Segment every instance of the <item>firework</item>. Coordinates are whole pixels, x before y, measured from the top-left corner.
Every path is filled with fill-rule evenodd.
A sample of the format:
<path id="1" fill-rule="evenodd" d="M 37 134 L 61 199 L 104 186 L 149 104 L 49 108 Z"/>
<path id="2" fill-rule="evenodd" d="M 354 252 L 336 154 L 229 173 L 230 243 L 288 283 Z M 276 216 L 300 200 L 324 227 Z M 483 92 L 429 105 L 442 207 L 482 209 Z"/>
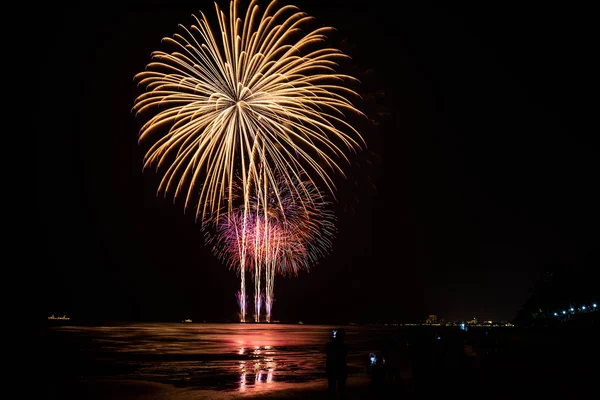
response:
<path id="1" fill-rule="evenodd" d="M 306 170 L 311 181 L 318 179 L 333 193 L 334 183 L 329 174 L 336 170 L 341 171 L 336 158 L 347 159 L 344 151 L 360 149 L 363 138 L 346 120 L 348 113 L 361 114 L 348 99 L 358 94 L 343 85 L 355 78 L 334 72 L 337 62 L 348 57 L 336 48 L 322 47 L 330 28 L 326 27 L 306 31 L 302 30 L 313 19 L 292 6 L 278 8 L 273 0 L 261 14 L 256 0 L 250 3 L 242 21 L 238 13 L 238 1 L 231 1 L 229 9 L 229 20 L 216 5 L 219 29 L 215 34 L 203 12 L 189 28 L 180 25 L 182 32 L 163 39 L 163 43 L 173 47 L 171 52 L 155 51 L 145 71 L 136 75 L 137 83 L 147 90 L 135 100 L 134 111 L 138 114 L 153 113 L 140 130 L 140 141 L 148 140 L 154 142 L 145 155 L 144 168 L 154 165 L 166 168 L 157 192 L 166 194 L 172 191 L 174 197 L 185 196 L 185 209 L 195 204 L 196 216 L 212 218 L 214 213 L 222 209 L 223 202 L 231 198 L 235 173 L 241 175 L 244 189 L 243 198 L 248 200 L 252 183 L 260 180 L 257 164 L 267 169 L 267 183 L 274 192 L 280 189 L 271 181 L 275 168 L 289 177 L 298 177 L 300 171 Z"/>
<path id="2" fill-rule="evenodd" d="M 283 175 L 277 174 L 280 191 L 273 191 L 266 196 L 259 192 L 251 199 L 248 210 L 238 208 L 229 213 L 223 213 L 220 218 L 214 221 L 214 228 L 207 231 L 207 242 L 212 245 L 216 255 L 230 266 L 241 270 L 242 257 L 246 257 L 247 265 L 251 265 L 255 287 L 255 321 L 260 321 L 260 312 L 262 305 L 261 281 L 264 274 L 265 289 L 264 302 L 266 313 L 266 320 L 270 322 L 274 297 L 273 293 L 275 274 L 296 275 L 300 270 L 309 268 L 328 253 L 332 245 L 332 240 L 335 235 L 335 216 L 329 208 L 330 204 L 316 188 L 306 181 L 285 182 Z M 302 191 L 289 190 L 292 187 L 304 187 Z M 266 199 L 266 203 L 255 199 Z M 277 198 L 276 193 L 283 197 Z"/>
<path id="3" fill-rule="evenodd" d="M 137 115 L 150 116 L 140 129 L 139 141 L 151 142 L 144 158 L 144 169 L 153 166 L 163 171 L 157 193 L 185 198 L 184 209 L 194 208 L 197 219 L 203 222 L 218 219 L 222 209 L 230 213 L 235 207 L 243 209 L 241 237 L 238 244 L 240 279 L 240 320 L 245 321 L 245 283 L 246 260 L 252 259 L 246 236 L 251 201 L 263 203 L 259 208 L 267 209 L 268 196 L 280 203 L 282 186 L 274 180 L 275 170 L 284 176 L 284 185 L 299 180 L 301 174 L 314 187 L 320 182 L 333 197 L 335 190 L 332 173 L 343 173 L 339 161 L 348 161 L 345 152 L 359 150 L 364 141 L 348 121 L 349 114 L 362 115 L 349 100 L 358 96 L 347 84 L 357 80 L 350 76 L 336 72 L 337 64 L 348 57 L 339 50 L 325 46 L 326 35 L 334 28 L 324 27 L 311 30 L 309 26 L 312 18 L 290 5 L 278 8 L 273 0 L 262 12 L 257 1 L 251 1 L 243 16 L 238 11 L 238 0 L 229 3 L 229 17 L 216 5 L 218 28 L 213 30 L 205 14 L 193 15 L 194 23 L 188 27 L 180 25 L 181 32 L 163 39 L 163 44 L 170 49 L 154 51 L 145 70 L 134 77 L 145 92 L 136 98 L 133 109 Z M 236 175 L 241 177 L 240 206 L 233 203 Z M 296 261 L 280 264 L 285 272 L 292 271 L 299 265 Z M 291 187 L 300 198 L 305 187 Z"/>

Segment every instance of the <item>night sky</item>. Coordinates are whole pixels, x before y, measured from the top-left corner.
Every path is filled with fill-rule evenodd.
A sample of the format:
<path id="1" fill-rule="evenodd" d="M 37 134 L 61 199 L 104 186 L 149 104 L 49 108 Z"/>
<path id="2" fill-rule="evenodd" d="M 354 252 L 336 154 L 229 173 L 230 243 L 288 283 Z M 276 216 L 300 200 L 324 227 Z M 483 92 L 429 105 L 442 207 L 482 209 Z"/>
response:
<path id="1" fill-rule="evenodd" d="M 597 147 L 592 144 L 598 133 L 597 43 L 592 11 L 561 3 L 525 8 L 517 2 L 498 2 L 494 5 L 447 8 L 419 2 L 420 6 L 379 7 L 377 2 L 317 1 L 291 2 L 316 18 L 315 24 L 337 27 L 332 41 L 354 57 L 347 67 L 363 81 L 364 106 L 374 123 L 364 132 L 370 150 L 359 157 L 340 193 L 338 234 L 331 255 L 311 270 L 293 279 L 276 279 L 274 319 L 311 322 L 379 321 L 419 321 L 431 313 L 450 320 L 471 318 L 505 320 L 513 318 L 542 271 L 550 265 L 563 265 L 591 278 L 598 267 Z M 133 5 L 110 6 L 104 3 L 62 9 L 54 3 L 30 10 L 29 19 L 36 45 L 33 81 L 38 81 L 38 104 L 32 117 L 36 131 L 36 221 L 31 252 L 37 266 L 39 317 L 65 313 L 79 320 L 203 321 L 235 320 L 239 279 L 213 256 L 191 214 L 184 216 L 182 203 L 155 196 L 159 176 L 151 169 L 142 173 L 142 160 L 146 147 L 137 144 L 137 135 L 143 121 L 130 112 L 135 97 L 141 93 L 132 79 L 150 60 L 150 53 L 160 47 L 160 38 L 177 33 L 177 23 L 190 24 L 192 14 L 202 10 L 214 21 L 213 2 L 148 1 Z"/>

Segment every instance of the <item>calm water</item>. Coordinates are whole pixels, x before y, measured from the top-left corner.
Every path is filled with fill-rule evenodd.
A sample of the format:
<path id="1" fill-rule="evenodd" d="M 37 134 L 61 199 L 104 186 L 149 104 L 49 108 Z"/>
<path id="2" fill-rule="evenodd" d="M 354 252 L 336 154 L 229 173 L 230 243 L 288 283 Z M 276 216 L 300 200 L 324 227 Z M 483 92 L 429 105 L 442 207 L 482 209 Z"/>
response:
<path id="1" fill-rule="evenodd" d="M 154 382 L 181 388 L 207 390 L 220 393 L 251 394 L 285 389 L 293 386 L 310 385 L 314 386 L 325 382 L 325 345 L 330 339 L 333 326 L 266 324 L 145 323 L 141 324 L 123 324 L 107 326 L 59 326 L 50 328 L 46 334 L 46 344 L 54 353 L 47 356 L 60 358 L 66 365 L 64 374 L 71 372 L 80 379 L 96 379 L 102 377 Z M 381 341 L 388 332 L 381 329 L 348 326 L 346 330 L 346 341 L 351 350 L 348 359 L 349 370 L 355 380 L 363 377 L 369 352 L 378 350 Z"/>

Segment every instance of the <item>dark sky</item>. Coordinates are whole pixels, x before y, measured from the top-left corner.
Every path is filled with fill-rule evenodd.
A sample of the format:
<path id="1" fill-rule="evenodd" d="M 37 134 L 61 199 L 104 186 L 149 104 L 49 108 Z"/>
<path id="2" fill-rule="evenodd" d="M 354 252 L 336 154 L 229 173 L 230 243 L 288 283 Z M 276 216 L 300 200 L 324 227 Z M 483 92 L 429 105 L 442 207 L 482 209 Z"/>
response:
<path id="1" fill-rule="evenodd" d="M 597 150 L 592 141 L 598 135 L 596 32 L 591 10 L 560 3 L 526 8 L 518 2 L 497 2 L 493 5 L 446 8 L 423 2 L 418 6 L 381 6 L 377 2 L 297 1 L 292 3 L 316 18 L 316 23 L 338 28 L 334 39 L 353 56 L 351 67 L 363 81 L 364 106 L 378 125 L 365 132 L 369 146 L 368 162 L 356 165 L 340 200 L 352 210 L 338 213 L 339 231 L 332 253 L 309 273 L 276 281 L 274 319 L 318 322 L 389 319 L 416 321 L 431 313 L 449 319 L 512 319 L 542 270 L 550 265 L 565 265 L 579 273 L 592 274 L 598 267 L 597 239 L 598 205 Z M 36 31 L 35 74 L 39 107 L 35 108 L 37 217 L 32 253 L 39 268 L 39 316 L 65 312 L 79 319 L 164 320 L 232 320 L 237 310 L 234 297 L 239 281 L 204 245 L 199 227 L 181 205 L 154 195 L 159 177 L 151 170 L 141 173 L 144 147 L 137 144 L 137 134 L 142 122 L 129 112 L 139 93 L 132 79 L 150 61 L 150 53 L 160 47 L 160 39 L 177 31 L 177 23 L 190 24 L 190 14 L 202 10 L 213 19 L 213 2 L 151 1 L 133 5 L 100 3 L 62 9 L 55 4 L 32 10 L 32 33 Z"/>

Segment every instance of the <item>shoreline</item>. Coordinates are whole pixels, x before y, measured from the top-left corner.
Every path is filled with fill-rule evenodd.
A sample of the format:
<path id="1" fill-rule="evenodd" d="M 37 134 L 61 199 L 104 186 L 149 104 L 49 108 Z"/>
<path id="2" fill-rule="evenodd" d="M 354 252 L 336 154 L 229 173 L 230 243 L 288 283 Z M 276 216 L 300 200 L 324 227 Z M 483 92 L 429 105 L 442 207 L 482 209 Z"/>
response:
<path id="1" fill-rule="evenodd" d="M 328 399 L 327 379 L 321 378 L 307 382 L 287 382 L 277 385 L 281 388 L 274 390 L 266 387 L 258 390 L 250 389 L 245 391 L 240 389 L 226 390 L 212 389 L 190 386 L 178 386 L 174 384 L 151 381 L 143 379 L 132 379 L 105 376 L 101 377 L 73 378 L 64 380 L 58 384 L 50 385 L 47 392 L 48 398 L 65 399 L 65 400 L 87 398 L 85 399 L 138 400 L 198 400 L 207 399 L 222 400 L 242 398 L 256 400 L 281 399 Z M 365 375 L 361 376 L 357 375 L 348 378 L 346 399 L 355 399 L 368 398 L 372 395 L 369 378 Z"/>

